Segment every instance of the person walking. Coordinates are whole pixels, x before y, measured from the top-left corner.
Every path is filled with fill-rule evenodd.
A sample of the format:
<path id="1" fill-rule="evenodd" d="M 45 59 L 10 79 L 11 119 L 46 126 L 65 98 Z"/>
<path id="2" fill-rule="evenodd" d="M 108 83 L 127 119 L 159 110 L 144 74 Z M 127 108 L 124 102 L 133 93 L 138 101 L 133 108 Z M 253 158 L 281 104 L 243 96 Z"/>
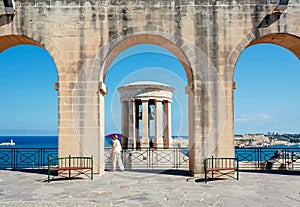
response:
<path id="1" fill-rule="evenodd" d="M 117 135 L 113 135 L 112 138 L 112 163 L 113 169 L 111 170 L 113 173 L 116 169 L 116 163 L 118 162 L 119 167 L 121 171 L 124 171 L 124 166 L 122 161 L 121 156 L 122 147 Z"/>

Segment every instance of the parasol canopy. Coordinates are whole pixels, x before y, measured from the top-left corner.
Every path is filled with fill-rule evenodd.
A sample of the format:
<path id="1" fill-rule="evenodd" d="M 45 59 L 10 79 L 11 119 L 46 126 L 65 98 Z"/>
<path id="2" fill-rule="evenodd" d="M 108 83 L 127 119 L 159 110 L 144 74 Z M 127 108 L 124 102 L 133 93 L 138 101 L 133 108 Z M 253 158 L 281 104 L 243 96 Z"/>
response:
<path id="1" fill-rule="evenodd" d="M 119 139 L 120 138 L 124 136 L 123 135 L 118 133 L 113 133 L 105 135 L 105 138 L 112 138 L 113 135 L 117 135 Z"/>

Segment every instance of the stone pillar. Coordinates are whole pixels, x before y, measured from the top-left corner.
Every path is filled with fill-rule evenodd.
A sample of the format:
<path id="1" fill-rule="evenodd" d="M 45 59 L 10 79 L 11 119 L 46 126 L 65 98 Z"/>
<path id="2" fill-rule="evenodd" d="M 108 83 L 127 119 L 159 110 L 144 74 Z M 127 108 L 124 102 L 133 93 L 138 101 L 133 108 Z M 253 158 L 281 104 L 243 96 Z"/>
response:
<path id="1" fill-rule="evenodd" d="M 129 123 L 130 123 L 128 107 L 128 101 L 123 101 L 122 103 L 121 101 L 122 108 L 121 117 L 122 117 L 121 121 L 122 127 L 122 136 L 123 134 L 122 141 L 122 147 L 126 149 L 128 145 L 129 129 L 128 131 L 129 127 Z"/>
<path id="2" fill-rule="evenodd" d="M 203 163 L 202 156 L 197 150 L 196 152 L 195 141 L 196 143 L 195 137 L 196 139 L 195 132 L 195 120 L 195 112 L 194 105 L 195 107 L 194 98 L 194 94 L 192 89 L 193 88 L 188 85 L 185 88 L 185 93 L 188 94 L 188 108 L 189 126 L 189 130 L 188 128 L 189 134 L 189 170 L 191 174 L 199 174 L 201 168 L 196 168 L 195 166 L 200 164 Z M 197 158 L 201 157 L 201 161 L 196 163 L 197 159 Z M 203 165 L 199 166 L 203 168 Z M 198 171 L 195 170 L 197 169 Z"/>
<path id="3" fill-rule="evenodd" d="M 171 126 L 171 102 L 167 101 L 165 101 L 164 104 L 164 118 L 165 116 L 164 123 L 164 148 L 169 148 L 171 144 L 172 140 L 171 135 L 172 137 Z"/>
<path id="4" fill-rule="evenodd" d="M 135 100 L 133 100 L 129 102 L 129 123 L 128 121 L 129 131 L 128 145 L 128 148 L 135 149 L 136 147 L 136 121 L 139 121 L 137 120 L 136 119 L 136 104 Z"/>
<path id="5" fill-rule="evenodd" d="M 162 101 L 158 100 L 156 100 L 155 105 L 155 115 L 154 119 L 155 129 L 155 133 L 154 146 L 158 148 L 162 148 L 163 147 L 162 128 L 163 117 L 162 112 L 163 114 L 162 105 Z"/>
<path id="6" fill-rule="evenodd" d="M 149 104 L 149 100 L 147 99 L 143 99 L 142 102 L 142 140 L 141 147 L 149 147 L 149 119 L 148 112 L 149 112 L 148 108 Z"/>

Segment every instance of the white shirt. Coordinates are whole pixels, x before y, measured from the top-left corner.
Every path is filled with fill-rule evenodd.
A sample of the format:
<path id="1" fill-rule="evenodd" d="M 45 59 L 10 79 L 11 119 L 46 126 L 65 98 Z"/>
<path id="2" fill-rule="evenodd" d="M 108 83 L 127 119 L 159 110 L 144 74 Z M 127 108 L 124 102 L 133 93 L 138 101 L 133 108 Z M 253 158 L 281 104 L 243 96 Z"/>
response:
<path id="1" fill-rule="evenodd" d="M 122 151 L 122 147 L 120 141 L 118 139 L 114 139 L 116 140 L 113 140 L 113 144 L 115 152 L 121 152 Z"/>

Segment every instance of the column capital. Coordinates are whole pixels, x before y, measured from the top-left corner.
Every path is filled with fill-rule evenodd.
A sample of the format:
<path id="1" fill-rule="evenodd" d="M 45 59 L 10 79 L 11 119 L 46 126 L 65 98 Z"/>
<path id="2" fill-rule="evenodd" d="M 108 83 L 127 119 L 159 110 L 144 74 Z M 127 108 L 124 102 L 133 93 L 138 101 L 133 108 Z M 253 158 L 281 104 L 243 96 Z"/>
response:
<path id="1" fill-rule="evenodd" d="M 166 99 L 158 98 L 153 100 L 155 100 L 155 102 L 164 102 L 165 100 Z"/>
<path id="2" fill-rule="evenodd" d="M 170 99 L 164 99 L 163 102 L 166 103 L 172 103 L 172 100 Z"/>
<path id="3" fill-rule="evenodd" d="M 140 99 L 142 102 L 146 102 L 150 100 L 149 98 L 142 98 Z"/>
<path id="4" fill-rule="evenodd" d="M 136 99 L 132 99 L 128 102 L 132 103 L 136 102 Z"/>

